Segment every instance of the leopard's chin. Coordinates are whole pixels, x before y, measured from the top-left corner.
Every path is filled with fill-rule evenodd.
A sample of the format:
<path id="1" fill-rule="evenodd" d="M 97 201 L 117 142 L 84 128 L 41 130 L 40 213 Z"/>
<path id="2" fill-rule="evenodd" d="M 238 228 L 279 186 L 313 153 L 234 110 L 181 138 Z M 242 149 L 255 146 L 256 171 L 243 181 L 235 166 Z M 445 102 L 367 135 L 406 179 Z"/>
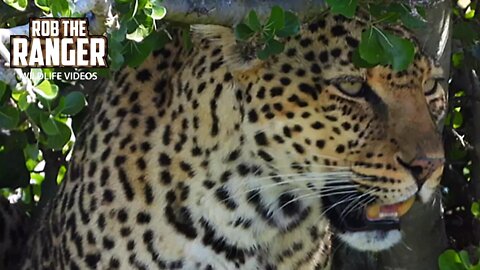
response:
<path id="1" fill-rule="evenodd" d="M 400 230 L 374 230 L 370 231 L 350 232 L 339 233 L 338 236 L 340 239 L 346 243 L 351 247 L 361 251 L 379 251 L 391 248 L 391 247 L 400 242 L 402 235 Z"/>
<path id="2" fill-rule="evenodd" d="M 407 213 L 414 203 L 416 196 L 414 195 L 405 200 L 390 204 L 382 204 L 375 201 L 372 203 L 365 203 L 359 202 L 354 206 L 345 194 L 337 193 L 332 193 L 322 198 L 324 210 L 334 230 L 338 237 L 350 246 L 361 251 L 380 251 L 390 248 L 401 240 L 402 235 L 400 231 L 400 218 Z M 352 190 L 352 192 L 358 192 L 356 198 L 367 198 L 365 201 L 372 201 L 375 197 L 368 198 L 366 194 Z"/>

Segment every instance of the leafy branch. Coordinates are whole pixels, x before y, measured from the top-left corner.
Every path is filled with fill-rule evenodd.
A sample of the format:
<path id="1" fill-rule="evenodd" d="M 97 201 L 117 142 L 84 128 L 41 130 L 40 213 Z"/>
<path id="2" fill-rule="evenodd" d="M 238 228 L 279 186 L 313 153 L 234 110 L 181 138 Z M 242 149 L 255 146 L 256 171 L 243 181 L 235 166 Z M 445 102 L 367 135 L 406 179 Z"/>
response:
<path id="1" fill-rule="evenodd" d="M 284 49 L 284 44 L 280 41 L 283 38 L 295 35 L 300 31 L 300 21 L 296 15 L 288 11 L 284 11 L 280 6 L 274 6 L 268 19 L 263 23 L 261 23 L 256 12 L 251 10 L 245 22 L 238 24 L 235 29 L 236 38 L 241 41 L 259 45 L 255 55 L 260 59 L 264 60 L 273 55 L 281 53 Z"/>

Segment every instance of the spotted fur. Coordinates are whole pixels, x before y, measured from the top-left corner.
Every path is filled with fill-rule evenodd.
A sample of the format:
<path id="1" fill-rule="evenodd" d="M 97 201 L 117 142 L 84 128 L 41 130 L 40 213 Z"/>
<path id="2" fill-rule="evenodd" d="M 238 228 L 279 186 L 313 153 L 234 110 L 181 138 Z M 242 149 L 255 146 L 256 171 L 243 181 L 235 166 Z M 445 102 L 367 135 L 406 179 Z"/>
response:
<path id="1" fill-rule="evenodd" d="M 11 269 L 22 259 L 21 254 L 29 233 L 30 227 L 29 222 L 29 218 L 26 214 L 24 209 L 18 204 L 11 204 L 4 198 L 0 196 L 0 269 Z"/>
<path id="2" fill-rule="evenodd" d="M 327 269 L 331 230 L 322 205 L 322 197 L 333 190 L 324 189 L 330 183 L 340 183 L 368 193 L 379 203 L 396 203 L 417 193 L 427 200 L 437 183 L 441 165 L 430 161 L 444 158 L 435 123 L 442 117 L 445 101 L 442 89 L 437 85 L 425 91 L 425 86 L 432 77 L 432 63 L 417 47 L 414 62 L 406 71 L 395 72 L 389 67 L 358 69 L 352 63 L 352 56 L 365 25 L 362 21 L 329 16 L 304 26 L 298 36 L 286 40 L 285 52 L 266 61 L 254 60 L 247 54 L 249 45 L 236 42 L 231 29 L 214 25 L 194 27 L 193 49 L 187 50 L 176 36 L 165 48 L 155 52 L 137 69 L 126 68 L 118 73 L 101 95 L 88 125 L 80 135 L 67 177 L 26 250 L 22 269 Z M 389 29 L 409 38 L 408 33 L 400 29 Z M 416 163 L 420 157 L 429 157 L 424 163 Z M 373 202 L 352 201 L 360 205 Z"/>

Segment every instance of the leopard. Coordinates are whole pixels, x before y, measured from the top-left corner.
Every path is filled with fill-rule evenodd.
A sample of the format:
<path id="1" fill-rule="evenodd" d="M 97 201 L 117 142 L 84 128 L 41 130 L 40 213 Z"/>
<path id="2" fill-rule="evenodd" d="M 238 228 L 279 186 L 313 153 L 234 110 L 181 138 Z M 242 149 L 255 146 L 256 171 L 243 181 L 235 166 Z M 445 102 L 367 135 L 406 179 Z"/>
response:
<path id="1" fill-rule="evenodd" d="M 24 205 L 18 202 L 12 203 L 4 197 L 0 197 L 0 269 L 16 269 L 14 267 L 22 258 L 21 256 L 23 247 L 28 238 L 30 231 L 30 226 L 31 222 L 30 217 L 27 213 Z"/>
<path id="2" fill-rule="evenodd" d="M 233 28 L 219 25 L 192 25 L 192 46 L 187 46 L 178 31 L 171 30 L 172 41 L 154 52 L 138 67 L 126 67 L 115 74 L 105 87 L 100 89 L 87 122 L 77 137 L 75 150 L 65 179 L 32 233 L 17 269 L 269 269 L 330 269 L 331 237 L 336 236 L 347 245 L 358 250 L 373 252 L 387 249 L 402 241 L 400 221 L 414 202 L 428 203 L 435 193 L 443 169 L 444 153 L 439 127 L 445 114 L 446 98 L 440 82 L 443 75 L 433 59 L 426 55 L 408 30 L 395 26 L 377 26 L 415 43 L 412 63 L 401 72 L 388 65 L 358 67 L 353 59 L 358 50 L 362 33 L 369 27 L 365 20 L 328 14 L 302 25 L 297 35 L 285 38 L 283 53 L 261 60 L 251 54 L 258 48 L 236 39 Z"/>

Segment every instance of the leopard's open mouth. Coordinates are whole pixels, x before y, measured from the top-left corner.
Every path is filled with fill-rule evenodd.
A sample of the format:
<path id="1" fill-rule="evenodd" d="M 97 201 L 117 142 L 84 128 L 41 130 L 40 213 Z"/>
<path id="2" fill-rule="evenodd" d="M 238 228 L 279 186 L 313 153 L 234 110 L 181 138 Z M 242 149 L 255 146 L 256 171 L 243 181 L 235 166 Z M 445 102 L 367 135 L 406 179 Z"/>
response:
<path id="1" fill-rule="evenodd" d="M 367 206 L 365 209 L 366 218 L 370 221 L 377 221 L 387 219 L 398 219 L 402 216 L 407 213 L 412 206 L 415 200 L 413 196 L 408 199 L 404 201 L 395 204 L 387 205 L 382 205 L 378 203 Z"/>
<path id="2" fill-rule="evenodd" d="M 413 204 L 415 200 L 415 195 L 404 201 L 389 205 L 384 205 L 377 203 L 367 204 L 366 202 L 373 200 L 373 197 L 358 192 L 357 196 L 353 196 L 349 192 L 344 193 L 328 195 L 322 198 L 325 213 L 336 230 L 343 232 L 379 231 L 400 230 L 400 217 L 406 214 Z M 361 198 L 356 200 L 352 198 Z"/>

